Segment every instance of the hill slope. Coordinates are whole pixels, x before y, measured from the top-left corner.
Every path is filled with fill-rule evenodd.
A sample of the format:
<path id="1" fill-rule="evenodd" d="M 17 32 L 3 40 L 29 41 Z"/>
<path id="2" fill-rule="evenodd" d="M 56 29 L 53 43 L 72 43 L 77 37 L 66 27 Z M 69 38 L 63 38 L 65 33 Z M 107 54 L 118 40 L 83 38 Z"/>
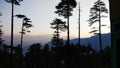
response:
<path id="1" fill-rule="evenodd" d="M 100 36 L 97 35 L 93 36 L 89 38 L 84 38 L 80 39 L 82 45 L 87 45 L 89 42 L 91 44 L 92 48 L 98 51 L 99 49 L 99 37 Z M 102 35 L 102 45 L 104 49 L 106 46 L 110 46 L 111 44 L 110 38 L 111 40 L 110 35 L 110 33 L 106 34 L 102 34 L 101 37 Z M 75 39 L 70 40 L 71 43 L 76 44 L 78 43 L 78 39 L 77 38 Z"/>

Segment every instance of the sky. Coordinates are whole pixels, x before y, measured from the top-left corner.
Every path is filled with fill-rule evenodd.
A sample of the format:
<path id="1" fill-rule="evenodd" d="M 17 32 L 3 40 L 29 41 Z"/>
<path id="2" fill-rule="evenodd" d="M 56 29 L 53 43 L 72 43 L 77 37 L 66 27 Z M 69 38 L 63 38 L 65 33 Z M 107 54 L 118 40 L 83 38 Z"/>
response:
<path id="1" fill-rule="evenodd" d="M 50 23 L 56 18 L 61 18 L 65 20 L 65 21 L 67 20 L 62 17 L 59 17 L 58 15 L 54 13 L 56 11 L 55 6 L 61 1 L 59 0 L 24 0 L 25 1 L 21 2 L 21 5 L 19 6 L 15 6 L 15 8 L 14 13 L 17 14 L 21 14 L 25 15 L 29 18 L 31 19 L 32 23 L 35 26 L 29 29 L 31 32 L 32 33 L 28 33 L 24 36 L 41 36 L 39 35 L 44 36 L 42 35 L 50 36 L 52 35 L 54 30 L 49 27 L 51 27 Z M 89 11 L 91 6 L 92 7 L 94 2 L 97 0 L 76 0 L 78 4 L 79 1 L 80 2 L 81 14 L 80 12 L 81 16 L 81 38 L 89 37 L 93 35 L 94 34 L 89 34 L 89 33 L 91 30 L 88 23 L 90 22 L 86 21 L 89 19 L 89 14 L 90 16 Z M 4 0 L 0 0 L 0 11 L 2 14 L 2 16 L 0 16 L 0 20 L 2 21 L 0 24 L 2 24 L 3 25 L 2 30 L 4 31 L 4 35 L 10 35 L 10 32 L 11 28 L 10 30 L 11 24 L 10 26 L 11 20 L 11 5 L 10 3 L 6 3 Z M 72 13 L 73 13 L 73 16 L 70 17 L 70 38 L 77 38 L 78 36 L 78 5 L 77 6 Z M 14 20 L 14 35 L 20 35 L 20 33 L 19 33 L 21 30 L 22 20 L 17 18 L 14 18 L 15 22 Z M 102 23 L 109 25 L 106 27 L 102 28 L 102 33 L 108 33 L 110 32 L 110 28 L 107 27 L 110 27 L 109 14 L 110 13 L 104 15 L 109 16 L 106 18 L 102 19 Z M 61 32 L 61 34 L 60 34 L 62 38 L 66 38 L 67 34 L 67 30 L 66 32 Z M 108 0 L 104 0 L 105 3 L 108 10 L 109 10 L 109 5 Z M 98 25 L 93 25 L 96 26 Z"/>

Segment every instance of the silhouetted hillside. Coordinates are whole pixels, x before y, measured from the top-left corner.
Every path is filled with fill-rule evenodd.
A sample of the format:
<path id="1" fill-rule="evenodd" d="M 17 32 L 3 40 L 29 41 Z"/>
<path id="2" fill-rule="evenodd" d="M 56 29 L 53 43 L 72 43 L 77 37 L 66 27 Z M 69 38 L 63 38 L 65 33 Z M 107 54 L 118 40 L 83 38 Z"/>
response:
<path id="1" fill-rule="evenodd" d="M 96 36 L 93 36 L 89 38 L 84 38 L 80 39 L 82 45 L 87 45 L 89 42 L 93 48 L 94 49 L 98 51 L 99 49 L 99 39 L 98 35 L 94 35 Z M 102 45 L 104 49 L 106 46 L 110 46 L 111 45 L 110 38 L 110 33 L 106 34 L 102 34 Z M 74 44 L 77 44 L 78 43 L 78 39 L 76 38 L 77 39 L 72 39 L 70 42 Z"/>

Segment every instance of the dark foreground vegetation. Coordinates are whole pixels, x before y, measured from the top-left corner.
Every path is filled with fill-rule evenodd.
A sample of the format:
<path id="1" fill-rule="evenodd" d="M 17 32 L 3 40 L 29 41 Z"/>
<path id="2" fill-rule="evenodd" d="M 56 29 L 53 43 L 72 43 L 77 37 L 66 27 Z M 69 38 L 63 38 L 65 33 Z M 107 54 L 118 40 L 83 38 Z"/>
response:
<path id="1" fill-rule="evenodd" d="M 13 56 L 13 68 L 111 68 L 111 61 L 110 48 L 108 47 L 104 48 L 102 53 L 98 52 L 97 52 L 93 49 L 92 49 L 90 44 L 86 45 L 88 46 L 82 45 L 75 45 L 71 44 L 70 46 L 66 45 L 59 46 L 55 46 L 49 47 L 49 45 L 47 44 L 42 47 L 43 45 L 42 45 L 38 43 L 30 45 L 26 53 L 21 55 L 20 47 L 19 45 L 13 48 L 14 49 L 13 52 L 14 53 Z M 7 45 L 2 44 L 0 47 L 0 68 L 10 68 L 11 65 L 10 60 L 11 59 L 10 56 L 11 56 L 10 51 L 10 47 Z"/>

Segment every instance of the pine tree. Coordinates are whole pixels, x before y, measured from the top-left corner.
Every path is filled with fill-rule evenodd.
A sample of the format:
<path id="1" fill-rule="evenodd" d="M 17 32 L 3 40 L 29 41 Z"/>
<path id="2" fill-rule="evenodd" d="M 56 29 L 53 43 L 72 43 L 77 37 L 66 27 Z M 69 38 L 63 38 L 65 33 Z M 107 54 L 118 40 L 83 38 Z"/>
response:
<path id="1" fill-rule="evenodd" d="M 54 12 L 56 13 L 60 16 L 62 16 L 67 19 L 67 44 L 68 46 L 70 42 L 68 41 L 70 40 L 69 35 L 69 17 L 73 15 L 72 14 L 71 12 L 73 11 L 73 8 L 75 8 L 77 4 L 75 0 L 61 0 L 61 1 L 56 7 L 57 11 Z"/>
<path id="2" fill-rule="evenodd" d="M 97 0 L 94 4 L 92 8 L 90 10 L 90 17 L 88 21 L 90 22 L 89 25 L 90 26 L 91 26 L 95 23 L 98 22 L 99 26 L 99 27 L 98 31 L 97 28 L 96 30 L 94 26 L 92 29 L 95 29 L 89 33 L 93 33 L 97 34 L 95 32 L 99 31 L 99 33 L 97 33 L 99 36 L 100 48 L 100 52 L 102 52 L 102 44 L 101 31 L 101 25 L 102 27 L 101 22 L 101 17 L 106 17 L 101 15 L 103 13 L 108 13 L 108 11 L 106 7 L 105 8 L 105 3 L 103 1 L 99 0 Z"/>
<path id="3" fill-rule="evenodd" d="M 60 19 L 55 18 L 57 19 L 53 20 L 52 24 L 51 22 L 50 25 L 51 23 L 51 28 L 56 30 L 53 32 L 56 34 L 53 34 L 53 37 L 51 41 L 52 41 L 53 45 L 57 45 L 58 46 L 62 44 L 62 39 L 60 39 L 60 33 L 59 35 L 60 31 L 65 31 L 66 29 L 66 22 L 64 22 Z"/>
<path id="4" fill-rule="evenodd" d="M 13 68 L 13 58 L 12 60 L 13 54 L 12 56 L 13 52 L 13 34 L 14 30 L 13 32 L 14 20 L 14 5 L 20 5 L 20 2 L 24 0 L 5 0 L 6 2 L 11 3 L 11 8 L 12 6 L 11 11 L 11 68 Z"/>
<path id="5" fill-rule="evenodd" d="M 21 32 L 20 31 L 21 35 L 21 41 L 20 46 L 21 44 L 21 48 L 22 50 L 23 39 L 23 35 L 27 33 L 25 32 L 31 32 L 27 29 L 34 26 L 30 23 L 33 21 L 29 21 L 31 20 L 24 15 L 18 14 L 16 15 L 14 16 L 21 19 L 22 19 L 22 23 Z"/>
<path id="6" fill-rule="evenodd" d="M 20 54 L 19 52 L 20 56 L 21 57 L 19 57 L 21 61 L 21 67 L 19 68 L 23 68 L 23 56 L 22 52 L 23 40 L 23 35 L 27 32 L 31 32 L 29 31 L 25 28 L 29 28 L 33 26 L 31 23 L 30 19 L 25 16 L 25 15 L 18 14 L 14 16 L 21 19 L 22 19 L 22 23 L 21 32 L 20 31 L 21 35 L 21 39 L 20 46 L 18 48 L 18 52 L 20 48 Z"/>

